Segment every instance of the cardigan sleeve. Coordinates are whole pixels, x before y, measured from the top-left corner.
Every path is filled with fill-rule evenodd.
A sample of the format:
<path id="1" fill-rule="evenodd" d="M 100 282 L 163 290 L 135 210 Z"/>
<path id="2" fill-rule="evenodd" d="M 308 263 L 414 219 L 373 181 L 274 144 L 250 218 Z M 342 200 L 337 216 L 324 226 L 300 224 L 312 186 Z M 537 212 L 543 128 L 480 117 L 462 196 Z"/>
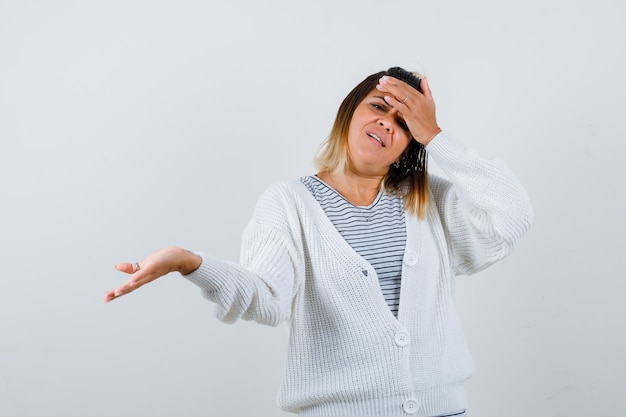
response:
<path id="1" fill-rule="evenodd" d="M 295 293 L 295 287 L 302 270 L 302 259 L 296 241 L 290 232 L 290 221 L 294 221 L 295 217 L 286 206 L 289 202 L 285 194 L 278 192 L 277 187 L 271 187 L 260 199 L 256 206 L 254 215 L 244 230 L 242 241 L 240 263 L 224 261 L 209 255 L 199 253 L 203 260 L 199 268 L 184 277 L 201 288 L 205 297 L 216 304 L 215 315 L 221 320 L 227 323 L 232 323 L 239 319 L 252 320 L 266 325 L 275 326 L 290 318 L 292 299 Z"/>
<path id="2" fill-rule="evenodd" d="M 461 145 L 445 132 L 441 132 L 427 147 L 428 153 L 451 180 L 431 176 L 429 186 L 444 229 L 452 266 L 457 274 L 473 274 L 506 257 L 529 228 L 534 216 L 533 210 L 527 194 L 520 182 L 503 161 L 497 158 L 487 159 L 483 158 L 475 151 Z"/>

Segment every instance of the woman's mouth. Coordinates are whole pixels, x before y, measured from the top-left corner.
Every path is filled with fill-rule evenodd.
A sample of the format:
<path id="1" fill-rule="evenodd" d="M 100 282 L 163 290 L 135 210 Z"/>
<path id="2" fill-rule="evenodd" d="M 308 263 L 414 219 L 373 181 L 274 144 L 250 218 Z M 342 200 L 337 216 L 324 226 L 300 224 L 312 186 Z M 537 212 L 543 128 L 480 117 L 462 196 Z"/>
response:
<path id="1" fill-rule="evenodd" d="M 383 147 L 385 147 L 385 145 L 382 139 L 377 135 L 375 133 L 367 132 L 367 135 L 376 141 Z"/>

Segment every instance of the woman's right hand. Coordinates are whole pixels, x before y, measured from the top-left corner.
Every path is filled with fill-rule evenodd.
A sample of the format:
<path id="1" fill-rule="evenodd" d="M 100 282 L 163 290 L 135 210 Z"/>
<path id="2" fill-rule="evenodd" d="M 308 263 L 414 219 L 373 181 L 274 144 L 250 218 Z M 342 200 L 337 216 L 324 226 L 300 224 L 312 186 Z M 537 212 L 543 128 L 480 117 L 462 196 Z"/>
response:
<path id="1" fill-rule="evenodd" d="M 192 272 L 199 267 L 202 262 L 202 258 L 198 255 L 178 247 L 169 247 L 154 252 L 138 263 L 119 263 L 114 266 L 119 271 L 132 275 L 126 283 L 105 294 L 104 301 L 106 303 L 129 293 L 150 282 L 171 272 L 179 272 L 184 275 Z"/>

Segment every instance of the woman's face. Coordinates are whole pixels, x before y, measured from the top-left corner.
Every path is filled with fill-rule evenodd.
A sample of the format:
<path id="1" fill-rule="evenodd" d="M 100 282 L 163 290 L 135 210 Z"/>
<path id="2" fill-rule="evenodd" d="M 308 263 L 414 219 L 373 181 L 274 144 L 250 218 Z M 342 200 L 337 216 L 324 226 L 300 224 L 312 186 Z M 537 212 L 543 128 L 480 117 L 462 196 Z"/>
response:
<path id="1" fill-rule="evenodd" d="M 348 134 L 348 149 L 351 169 L 356 170 L 365 175 L 385 175 L 392 163 L 398 160 L 412 139 L 401 115 L 384 100 L 382 93 L 375 89 L 366 96 L 356 108 L 350 123 Z"/>

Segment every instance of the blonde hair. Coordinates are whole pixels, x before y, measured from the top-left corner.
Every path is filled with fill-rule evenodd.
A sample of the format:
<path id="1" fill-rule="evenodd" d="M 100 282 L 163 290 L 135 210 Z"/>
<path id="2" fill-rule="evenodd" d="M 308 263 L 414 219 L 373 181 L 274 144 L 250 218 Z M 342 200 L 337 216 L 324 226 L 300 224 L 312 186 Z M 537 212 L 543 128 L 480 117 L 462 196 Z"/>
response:
<path id="1" fill-rule="evenodd" d="M 333 173 L 344 173 L 348 170 L 350 162 L 348 150 L 348 132 L 354 111 L 361 102 L 376 86 L 381 76 L 387 75 L 405 82 L 420 91 L 420 81 L 419 74 L 410 72 L 398 67 L 393 67 L 386 71 L 382 71 L 369 76 L 356 86 L 344 99 L 340 106 L 329 136 L 322 144 L 314 160 L 315 167 L 320 171 L 327 171 Z M 423 145 L 412 139 L 398 165 L 391 165 L 381 184 L 381 189 L 386 193 L 399 195 L 403 198 L 405 210 L 421 219 L 425 218 L 428 209 L 429 199 L 427 172 L 427 154 Z"/>

